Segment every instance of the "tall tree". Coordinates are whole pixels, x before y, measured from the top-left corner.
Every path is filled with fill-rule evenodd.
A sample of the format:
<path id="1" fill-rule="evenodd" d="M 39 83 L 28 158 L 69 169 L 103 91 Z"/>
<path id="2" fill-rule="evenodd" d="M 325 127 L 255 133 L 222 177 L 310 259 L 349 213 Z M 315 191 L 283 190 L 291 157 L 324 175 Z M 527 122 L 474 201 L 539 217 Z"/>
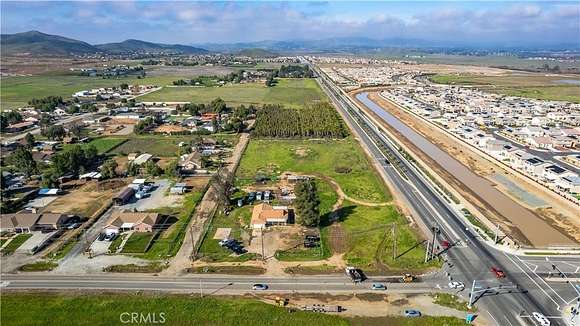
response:
<path id="1" fill-rule="evenodd" d="M 30 150 L 24 147 L 18 147 L 14 153 L 10 156 L 10 160 L 16 169 L 18 171 L 25 174 L 28 177 L 34 174 L 38 173 L 38 169 L 36 161 L 34 159 Z"/>
<path id="2" fill-rule="evenodd" d="M 30 148 L 34 147 L 35 143 L 36 143 L 35 138 L 31 133 L 27 133 L 25 137 L 25 140 L 28 148 Z"/>
<path id="3" fill-rule="evenodd" d="M 319 225 L 320 221 L 319 204 L 320 204 L 316 184 L 313 180 L 306 180 L 298 183 L 295 188 L 296 197 L 295 205 L 297 216 L 297 222 L 304 226 L 311 227 L 315 227 Z"/>
<path id="4" fill-rule="evenodd" d="M 115 178 L 117 174 L 116 171 L 118 165 L 116 161 L 112 159 L 108 159 L 110 160 L 105 161 L 102 166 L 101 169 L 101 174 L 103 179 L 108 179 Z"/>

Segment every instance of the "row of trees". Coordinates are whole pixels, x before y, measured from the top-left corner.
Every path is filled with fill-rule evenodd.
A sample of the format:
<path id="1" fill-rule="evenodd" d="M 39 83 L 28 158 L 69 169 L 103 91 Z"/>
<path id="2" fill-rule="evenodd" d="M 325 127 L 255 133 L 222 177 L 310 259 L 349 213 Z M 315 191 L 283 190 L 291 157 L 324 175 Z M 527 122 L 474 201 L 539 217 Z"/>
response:
<path id="1" fill-rule="evenodd" d="M 59 106 L 65 104 L 65 102 L 61 96 L 46 96 L 48 97 L 40 98 L 41 99 L 34 98 L 27 103 L 32 106 L 36 109 L 44 112 L 48 112 L 52 111 Z"/>
<path id="2" fill-rule="evenodd" d="M 262 137 L 303 138 L 343 138 L 347 136 L 347 132 L 345 127 L 339 116 L 331 105 L 327 103 L 318 103 L 303 109 L 295 109 L 285 108 L 278 105 L 264 105 L 262 109 L 257 111 L 254 135 Z"/>

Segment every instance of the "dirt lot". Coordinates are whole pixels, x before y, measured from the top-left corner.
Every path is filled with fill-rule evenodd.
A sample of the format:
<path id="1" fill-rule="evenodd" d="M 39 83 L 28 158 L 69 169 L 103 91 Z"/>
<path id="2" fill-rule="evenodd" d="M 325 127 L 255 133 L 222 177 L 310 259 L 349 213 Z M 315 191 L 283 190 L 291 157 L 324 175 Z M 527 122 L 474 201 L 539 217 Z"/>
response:
<path id="1" fill-rule="evenodd" d="M 433 127 L 391 104 L 379 97 L 378 93 L 370 93 L 368 97 L 382 106 L 388 108 L 390 112 L 422 135 L 457 159 L 477 174 L 488 179 L 496 184 L 496 188 L 524 206 L 533 209 L 510 194 L 505 187 L 493 181 L 490 177 L 494 174 L 501 174 L 516 183 L 525 190 L 549 202 L 553 209 L 535 209 L 536 213 L 551 225 L 579 241 L 580 241 L 580 218 L 577 214 L 577 210 L 568 203 L 561 200 L 554 195 L 499 165 L 484 158 L 456 140 Z M 474 204 L 487 216 L 500 223 L 505 227 L 519 233 L 520 231 L 515 229 L 506 221 L 493 212 L 491 208 L 469 192 L 462 191 L 468 200 Z M 446 172 L 433 165 L 437 172 L 447 180 L 454 179 Z M 455 189 L 462 190 L 462 185 L 456 184 Z"/>
<path id="2" fill-rule="evenodd" d="M 77 189 L 72 190 L 67 194 L 60 197 L 45 208 L 46 212 L 73 214 L 85 217 L 89 217 L 107 202 L 124 186 L 124 182 L 117 184 L 113 184 L 111 188 L 103 186 L 99 189 L 97 189 L 97 182 L 90 182 Z"/>
<path id="3" fill-rule="evenodd" d="M 300 307 L 304 305 L 318 304 L 331 305 L 340 305 L 347 310 L 339 314 L 343 316 L 361 316 L 372 317 L 395 316 L 402 316 L 405 309 L 416 309 L 422 312 L 422 314 L 432 316 L 452 316 L 463 319 L 467 313 L 450 308 L 434 304 L 432 296 L 421 294 L 416 295 L 402 294 L 396 294 L 367 293 L 356 295 L 338 295 L 330 296 L 326 294 L 322 295 L 293 294 L 285 296 L 289 301 L 289 307 Z M 479 315 L 474 325 L 486 325 L 490 324 L 488 320 L 483 315 Z M 261 296 L 262 301 L 270 304 L 274 303 L 276 296 L 274 295 Z"/>

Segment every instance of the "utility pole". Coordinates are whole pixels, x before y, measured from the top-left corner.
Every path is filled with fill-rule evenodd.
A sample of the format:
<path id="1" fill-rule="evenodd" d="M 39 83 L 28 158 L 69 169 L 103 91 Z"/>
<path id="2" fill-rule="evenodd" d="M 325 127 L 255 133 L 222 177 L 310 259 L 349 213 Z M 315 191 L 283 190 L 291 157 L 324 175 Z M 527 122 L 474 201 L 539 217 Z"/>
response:
<path id="1" fill-rule="evenodd" d="M 472 285 L 472 287 L 470 292 L 469 301 L 467 306 L 470 310 L 472 308 L 473 302 L 475 291 L 476 280 L 473 280 Z"/>
<path id="2" fill-rule="evenodd" d="M 425 254 L 425 258 L 424 263 L 427 263 L 429 256 L 430 244 L 432 243 L 428 242 L 427 241 L 427 245 Z"/>
<path id="3" fill-rule="evenodd" d="M 494 240 L 494 244 L 497 244 L 498 240 L 499 228 L 499 224 L 496 224 L 495 236 Z"/>
<path id="4" fill-rule="evenodd" d="M 203 293 L 202 284 L 202 280 L 200 276 L 199 281 L 200 297 L 201 298 L 203 298 Z"/>
<path id="5" fill-rule="evenodd" d="M 396 223 L 393 223 L 392 226 L 393 245 L 393 260 L 395 260 L 397 256 L 397 251 L 396 253 L 397 247 L 396 229 Z"/>
<path id="6" fill-rule="evenodd" d="M 263 240 L 264 242 L 263 231 L 265 230 L 261 229 L 260 231 L 261 243 L 262 260 L 263 261 L 265 261 L 264 245 Z"/>

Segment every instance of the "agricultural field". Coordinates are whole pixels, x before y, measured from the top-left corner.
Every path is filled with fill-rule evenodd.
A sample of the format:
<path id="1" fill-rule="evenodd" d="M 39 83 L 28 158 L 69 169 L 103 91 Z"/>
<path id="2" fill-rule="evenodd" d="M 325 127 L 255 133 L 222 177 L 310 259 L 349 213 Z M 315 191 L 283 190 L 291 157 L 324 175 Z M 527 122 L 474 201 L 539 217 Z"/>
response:
<path id="1" fill-rule="evenodd" d="M 91 140 L 87 145 L 94 145 L 97 150 L 99 155 L 107 153 L 118 146 L 127 141 L 127 138 L 107 137 L 100 137 Z M 73 145 L 66 144 L 63 146 L 63 150 Z"/>
<path id="2" fill-rule="evenodd" d="M 118 86 L 123 83 L 132 84 L 151 84 L 161 86 L 168 85 L 181 77 L 175 76 L 161 76 L 147 77 L 140 79 L 133 77 L 121 77 L 117 79 L 105 79 L 97 77 L 86 77 L 69 74 L 56 74 L 54 75 L 22 76 L 10 77 L 2 77 L 0 85 L 0 109 L 7 109 L 25 106 L 33 98 L 40 98 L 48 96 L 61 96 L 66 99 L 71 97 L 72 94 L 78 91 L 95 88 L 104 87 Z"/>
<path id="3" fill-rule="evenodd" d="M 528 74 L 515 74 L 496 76 L 468 75 L 436 75 L 430 78 L 434 82 L 443 84 L 464 85 L 473 86 L 483 90 L 506 95 L 533 98 L 543 100 L 560 100 L 580 103 L 580 79 L 575 77 L 535 74 L 530 73 Z"/>
<path id="4" fill-rule="evenodd" d="M 175 86 L 165 87 L 158 91 L 138 97 L 138 101 L 151 102 L 182 102 L 209 103 L 214 99 L 220 97 L 229 105 L 236 106 L 242 104 L 246 105 L 251 104 L 280 104 L 290 107 L 301 107 L 313 102 L 325 100 L 326 98 L 314 79 L 278 79 L 276 85 L 272 87 L 267 87 L 262 83 L 228 84 L 221 87 L 205 87 Z"/>

